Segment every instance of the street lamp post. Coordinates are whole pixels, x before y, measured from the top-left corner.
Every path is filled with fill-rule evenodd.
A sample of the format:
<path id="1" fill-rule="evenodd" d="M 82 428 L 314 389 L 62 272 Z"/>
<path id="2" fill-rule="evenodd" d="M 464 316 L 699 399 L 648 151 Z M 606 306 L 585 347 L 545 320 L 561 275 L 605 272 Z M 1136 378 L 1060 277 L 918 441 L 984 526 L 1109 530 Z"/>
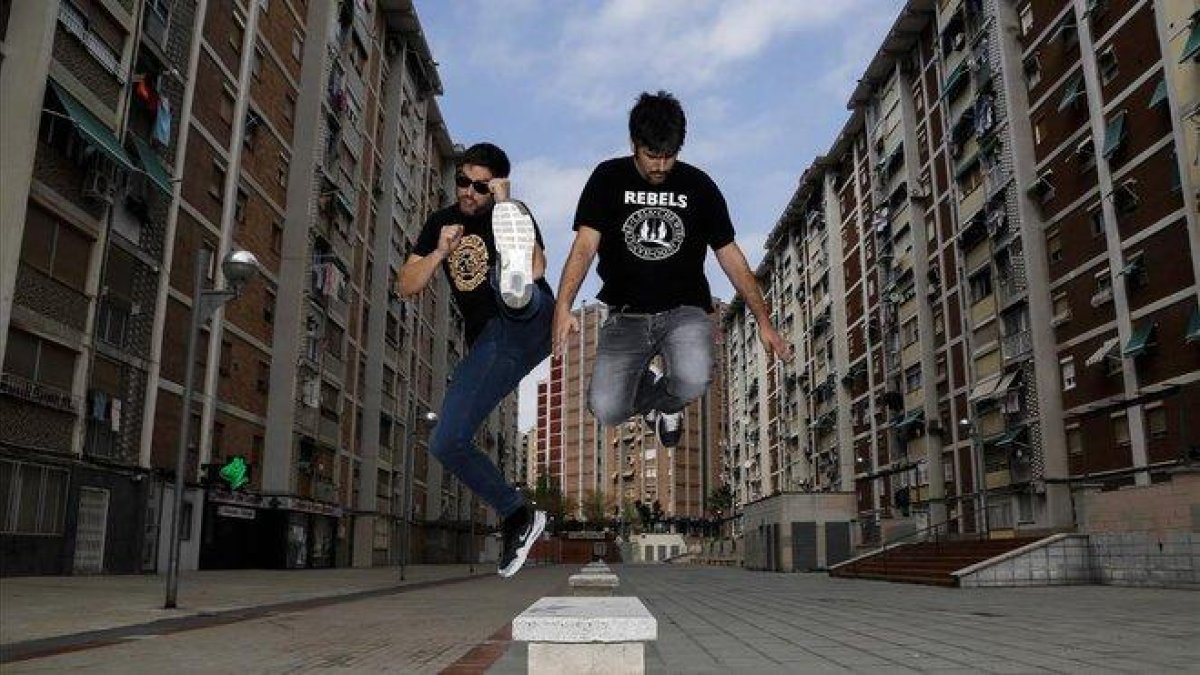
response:
<path id="1" fill-rule="evenodd" d="M 226 288 L 203 289 L 205 271 L 211 261 L 208 256 L 196 255 L 193 298 L 186 344 L 186 360 L 182 399 L 180 429 L 178 442 L 168 566 L 164 609 L 176 609 L 180 558 L 180 533 L 187 449 L 190 432 L 196 341 L 200 328 L 218 308 L 239 295 L 241 287 L 258 272 L 258 262 L 251 252 L 236 249 L 228 254 L 222 264 L 222 269 L 229 284 Z"/>
<path id="2" fill-rule="evenodd" d="M 976 489 L 978 505 L 980 512 L 981 524 L 984 537 L 990 537 L 990 531 L 988 497 L 982 445 L 979 440 L 977 428 L 972 420 L 968 418 L 960 419 L 960 425 L 968 430 L 971 440 L 973 455 L 976 467 Z"/>
<path id="3" fill-rule="evenodd" d="M 400 578 L 403 582 L 406 578 L 406 570 L 409 559 L 413 502 L 413 475 L 415 464 L 415 446 L 418 429 L 415 425 L 410 431 L 408 447 L 405 463 L 405 500 L 403 538 L 400 568 Z M 427 411 L 416 420 L 422 429 L 432 428 L 438 420 L 438 415 L 431 411 Z"/>

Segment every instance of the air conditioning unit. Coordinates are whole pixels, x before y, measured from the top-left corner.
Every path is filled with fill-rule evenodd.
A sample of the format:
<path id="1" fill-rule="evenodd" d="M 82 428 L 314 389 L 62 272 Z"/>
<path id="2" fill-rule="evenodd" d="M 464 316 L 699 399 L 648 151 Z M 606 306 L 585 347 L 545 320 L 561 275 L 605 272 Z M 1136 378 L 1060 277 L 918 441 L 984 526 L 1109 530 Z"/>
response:
<path id="1" fill-rule="evenodd" d="M 96 159 L 89 170 L 85 178 L 82 193 L 85 198 L 110 205 L 112 204 L 116 186 L 111 166 L 102 160 Z"/>
<path id="2" fill-rule="evenodd" d="M 916 200 L 927 200 L 930 196 L 930 192 L 929 183 L 922 181 L 915 186 L 909 188 L 909 198 Z"/>

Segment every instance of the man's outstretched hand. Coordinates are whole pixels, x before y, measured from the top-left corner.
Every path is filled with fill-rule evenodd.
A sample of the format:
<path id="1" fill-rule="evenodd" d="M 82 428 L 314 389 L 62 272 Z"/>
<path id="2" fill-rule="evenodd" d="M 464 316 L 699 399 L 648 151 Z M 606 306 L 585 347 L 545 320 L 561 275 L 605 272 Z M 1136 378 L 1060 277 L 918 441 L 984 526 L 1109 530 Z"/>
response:
<path id="1" fill-rule="evenodd" d="M 768 324 L 760 324 L 759 336 L 769 359 L 778 358 L 786 362 L 790 362 L 794 355 L 794 350 L 792 345 L 786 341 L 774 327 Z"/>
<path id="2" fill-rule="evenodd" d="M 569 307 L 556 306 L 553 322 L 552 333 L 552 356 L 556 359 L 561 358 L 565 350 L 566 344 L 572 333 L 580 333 L 580 327 L 578 319 L 572 312 Z"/>

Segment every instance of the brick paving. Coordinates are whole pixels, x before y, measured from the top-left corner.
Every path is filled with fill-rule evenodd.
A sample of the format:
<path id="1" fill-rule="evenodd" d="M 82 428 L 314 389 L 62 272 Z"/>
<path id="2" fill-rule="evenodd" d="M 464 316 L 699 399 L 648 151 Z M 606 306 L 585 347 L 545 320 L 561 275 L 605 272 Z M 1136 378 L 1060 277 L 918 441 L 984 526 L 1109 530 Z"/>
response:
<path id="1" fill-rule="evenodd" d="M 649 673 L 954 672 L 1200 672 L 1200 595 L 1191 591 L 1087 586 L 1043 588 L 952 589 L 826 577 L 820 574 L 774 574 L 714 567 L 614 565 L 622 594 L 639 596 L 658 620 L 659 639 L 646 649 Z M 209 573 L 185 577 L 177 625 L 167 629 L 161 622 L 161 577 L 0 579 L 5 650 L 34 640 L 60 640 L 65 652 L 3 663 L 4 674 L 73 670 L 107 673 L 303 673 L 308 672 L 525 673 L 525 646 L 508 641 L 510 620 L 541 596 L 566 594 L 566 579 L 577 567 L 533 567 L 507 581 L 482 568 L 479 578 L 463 579 L 466 569 L 430 568 L 409 575 L 429 585 L 396 589 L 393 570 Z M 112 639 L 70 643 L 72 636 L 96 636 L 98 630 L 116 631 Z"/>

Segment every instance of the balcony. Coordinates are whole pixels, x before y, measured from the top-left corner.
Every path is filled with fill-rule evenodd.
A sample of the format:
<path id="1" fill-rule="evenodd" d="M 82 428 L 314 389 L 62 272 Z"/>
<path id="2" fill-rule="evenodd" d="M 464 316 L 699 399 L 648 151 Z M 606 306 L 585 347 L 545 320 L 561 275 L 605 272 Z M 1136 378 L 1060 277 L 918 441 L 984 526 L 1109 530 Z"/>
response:
<path id="1" fill-rule="evenodd" d="M 1003 357 L 1006 362 L 1020 358 L 1030 353 L 1032 348 L 1031 334 L 1031 330 L 1022 330 L 1010 335 L 1003 336 L 1001 344 Z"/>
<path id="2" fill-rule="evenodd" d="M 77 413 L 80 408 L 80 400 L 68 392 L 46 385 L 35 382 L 11 373 L 0 373 L 0 393 L 15 398 L 44 407 L 66 412 Z"/>
<path id="3" fill-rule="evenodd" d="M 999 278 L 996 284 L 996 289 L 1002 306 L 1010 303 L 1019 298 L 1024 296 L 1026 288 L 1022 280 L 1015 275 L 1011 270 L 1001 270 Z"/>

